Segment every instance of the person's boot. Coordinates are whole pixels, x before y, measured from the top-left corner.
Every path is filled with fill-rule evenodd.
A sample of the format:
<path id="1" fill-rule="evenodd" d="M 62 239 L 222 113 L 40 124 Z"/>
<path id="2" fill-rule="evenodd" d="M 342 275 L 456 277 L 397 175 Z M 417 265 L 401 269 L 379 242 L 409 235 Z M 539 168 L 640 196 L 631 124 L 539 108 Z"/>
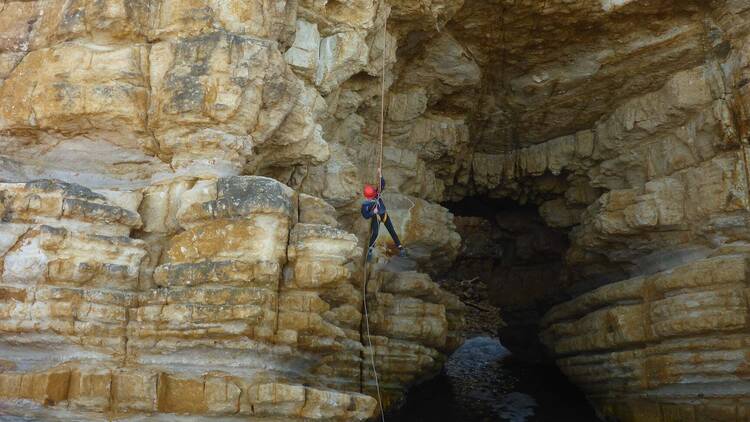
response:
<path id="1" fill-rule="evenodd" d="M 407 256 L 405 248 L 404 249 L 403 245 L 399 245 L 398 247 L 399 251 L 399 257 L 405 257 Z"/>

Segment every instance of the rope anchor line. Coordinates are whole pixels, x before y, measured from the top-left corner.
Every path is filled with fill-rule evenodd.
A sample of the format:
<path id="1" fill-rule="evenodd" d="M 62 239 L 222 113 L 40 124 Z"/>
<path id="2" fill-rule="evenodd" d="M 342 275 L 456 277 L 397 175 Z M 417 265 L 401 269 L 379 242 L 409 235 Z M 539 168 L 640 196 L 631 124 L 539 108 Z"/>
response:
<path id="1" fill-rule="evenodd" d="M 365 330 L 367 335 L 367 343 L 370 353 L 370 363 L 378 397 L 378 405 L 380 408 L 380 421 L 385 422 L 385 413 L 383 410 L 383 398 L 380 392 L 380 382 L 377 369 L 375 366 L 375 349 L 372 345 L 372 336 L 370 332 L 370 316 L 367 307 L 367 286 L 368 276 L 367 253 L 370 245 L 365 244 L 364 257 L 364 263 L 362 266 L 362 307 Z M 385 60 L 388 35 L 388 13 L 386 13 L 383 19 L 383 47 L 382 60 L 383 68 L 380 81 L 380 154 L 377 171 L 377 181 L 376 185 L 380 187 L 380 180 L 382 176 L 383 166 L 383 143 L 385 123 L 385 69 L 386 64 Z M 365 378 L 362 375 L 360 369 L 360 378 Z M 385 5 L 384 1 L 381 5 Z M 360 382 L 365 381 L 361 379 Z"/>
<path id="2" fill-rule="evenodd" d="M 363 268 L 363 286 L 362 293 L 363 297 L 364 323 L 366 330 L 366 334 L 367 338 L 371 364 L 378 398 L 378 403 L 380 410 L 381 420 L 385 422 L 384 413 L 378 375 L 376 368 L 374 356 L 375 354 L 374 348 L 372 342 L 369 321 L 367 302 L 367 290 L 368 280 L 367 261 L 365 256 L 365 262 Z"/>
<path id="3" fill-rule="evenodd" d="M 369 247 L 366 243 L 364 254 L 363 275 L 362 286 L 363 316 L 367 339 L 373 376 L 375 383 L 377 394 L 377 398 L 382 422 L 385 422 L 384 412 L 378 374 L 375 363 L 375 352 L 372 342 L 369 321 L 369 314 L 367 304 L 368 269 L 367 254 Z M 379 133 L 379 159 L 377 171 L 377 180 L 376 185 L 380 187 L 380 182 L 382 175 L 385 113 L 385 85 L 386 63 L 387 35 L 388 12 L 384 15 L 383 34 L 382 61 L 381 86 L 381 103 Z"/>

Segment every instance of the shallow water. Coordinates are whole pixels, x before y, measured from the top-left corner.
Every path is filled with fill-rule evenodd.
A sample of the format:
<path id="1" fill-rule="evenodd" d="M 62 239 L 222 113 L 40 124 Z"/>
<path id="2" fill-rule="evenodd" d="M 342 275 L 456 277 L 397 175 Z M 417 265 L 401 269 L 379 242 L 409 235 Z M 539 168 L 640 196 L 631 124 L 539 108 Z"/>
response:
<path id="1" fill-rule="evenodd" d="M 594 422 L 598 420 L 582 394 L 554 367 L 525 364 L 513 358 L 511 353 L 496 339 L 488 337 L 476 337 L 469 340 L 451 356 L 440 376 L 435 379 L 416 388 L 410 392 L 405 405 L 397 414 L 390 415 L 386 420 L 390 422 L 449 421 L 506 421 L 511 422 L 558 421 Z"/>

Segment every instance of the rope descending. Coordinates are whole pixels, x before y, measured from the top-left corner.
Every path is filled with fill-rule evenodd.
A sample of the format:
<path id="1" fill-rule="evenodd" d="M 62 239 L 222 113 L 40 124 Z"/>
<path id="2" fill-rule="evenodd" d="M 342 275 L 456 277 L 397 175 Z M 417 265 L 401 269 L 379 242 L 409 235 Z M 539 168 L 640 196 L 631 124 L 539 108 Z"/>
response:
<path id="1" fill-rule="evenodd" d="M 375 352 L 372 343 L 369 322 L 369 315 L 367 305 L 368 267 L 367 254 L 369 245 L 365 244 L 362 291 L 363 303 L 364 319 L 371 363 L 373 375 L 377 392 L 377 396 L 381 419 L 382 422 L 385 422 L 384 411 L 383 407 L 378 375 L 376 368 L 374 357 Z M 379 142 L 380 146 L 379 153 L 379 161 L 377 171 L 377 179 L 376 186 L 380 186 L 382 174 L 384 134 L 385 106 L 385 85 L 387 28 L 388 14 L 384 16 L 383 35 L 382 62 L 381 87 L 381 103 L 379 133 Z"/>
<path id="2" fill-rule="evenodd" d="M 369 322 L 369 318 L 367 304 L 367 287 L 368 281 L 367 260 L 365 257 L 363 284 L 363 300 L 364 318 L 369 350 L 371 364 L 376 387 L 381 418 L 382 422 L 385 422 L 384 412 L 383 408 L 378 376 L 375 364 L 374 355 L 374 349 L 372 343 Z"/>
<path id="3" fill-rule="evenodd" d="M 379 159 L 377 179 L 376 184 L 379 186 L 382 174 L 384 143 L 384 131 L 385 109 L 385 97 L 386 93 L 385 86 L 386 64 L 387 33 L 387 27 L 388 15 L 384 17 L 383 34 L 382 61 L 381 84 L 381 106 L 380 115 L 379 138 L 380 147 L 379 152 Z"/>

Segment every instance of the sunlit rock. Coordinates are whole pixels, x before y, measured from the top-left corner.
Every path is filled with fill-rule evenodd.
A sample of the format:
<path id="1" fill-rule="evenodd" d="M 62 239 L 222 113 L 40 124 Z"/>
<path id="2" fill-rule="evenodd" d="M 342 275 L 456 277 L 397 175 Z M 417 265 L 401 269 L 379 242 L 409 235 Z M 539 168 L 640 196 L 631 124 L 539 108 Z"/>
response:
<path id="1" fill-rule="evenodd" d="M 366 420 L 380 412 L 371 360 L 375 361 L 385 408 L 396 407 L 409 387 L 439 372 L 446 356 L 462 342 L 463 305 L 435 283 L 462 274 L 481 277 L 489 298 L 503 313 L 502 341 L 517 357 L 538 360 L 553 360 L 588 394 L 600 415 L 621 419 L 688 420 L 746 420 L 746 285 L 750 111 L 750 8 L 744 1 L 594 0 L 579 1 L 381 0 L 91 0 L 4 1 L 0 6 L 0 397 L 4 411 L 22 415 L 33 406 L 42 418 L 64 411 L 69 418 L 184 416 L 278 420 Z M 363 263 L 370 224 L 359 215 L 363 184 L 376 183 L 379 166 L 387 182 L 383 198 L 408 256 L 399 258 L 383 226 L 366 277 Z M 373 338 L 366 337 L 365 301 Z"/>

